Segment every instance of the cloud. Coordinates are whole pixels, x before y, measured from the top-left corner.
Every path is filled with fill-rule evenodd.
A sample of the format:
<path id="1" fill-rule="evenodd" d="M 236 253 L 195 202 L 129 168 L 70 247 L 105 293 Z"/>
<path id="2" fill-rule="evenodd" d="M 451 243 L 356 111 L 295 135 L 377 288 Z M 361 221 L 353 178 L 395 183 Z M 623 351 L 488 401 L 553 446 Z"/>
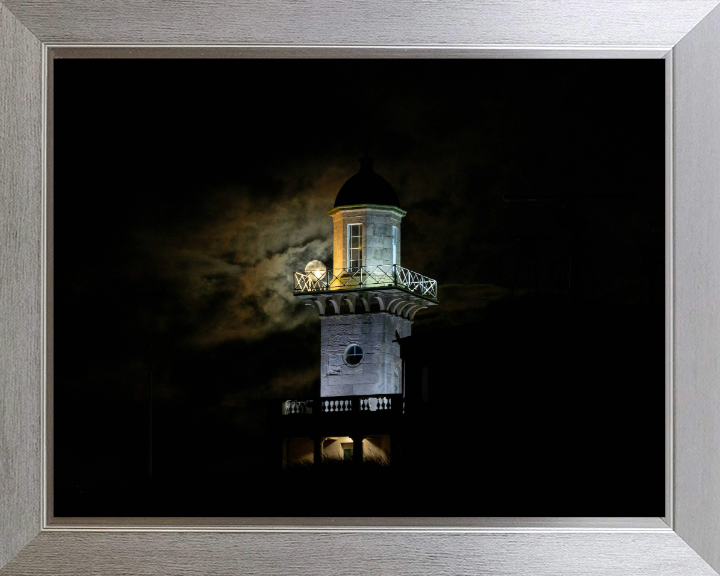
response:
<path id="1" fill-rule="evenodd" d="M 297 161 L 279 162 L 246 180 L 244 184 L 192 195 L 180 214 L 168 219 L 168 226 L 159 225 L 157 220 L 137 234 L 137 241 L 151 254 L 147 273 L 163 282 L 172 305 L 158 322 L 166 331 L 174 330 L 194 345 L 211 346 L 232 341 L 257 341 L 274 333 L 291 331 L 304 323 L 316 321 L 315 315 L 292 295 L 293 273 L 304 269 L 307 262 L 317 259 L 332 267 L 332 220 L 327 214 L 339 189 L 357 167 L 346 158 L 323 158 L 313 164 Z M 411 211 L 403 225 L 403 264 L 423 274 L 455 282 L 456 271 L 462 269 L 466 277 L 470 269 L 461 256 L 463 247 L 474 246 L 476 259 L 484 260 L 472 231 L 476 229 L 476 213 L 471 207 L 453 208 L 446 197 L 433 202 L 427 199 L 444 191 L 454 195 L 468 184 L 468 171 L 454 170 L 455 163 L 443 164 L 434 173 L 416 172 L 413 161 L 406 159 L 377 166 L 378 171 L 400 190 L 402 203 Z M 456 223 L 453 236 L 445 233 L 448 220 Z M 484 281 L 494 282 L 499 279 L 486 271 Z M 493 253 L 492 244 L 482 244 L 484 252 Z"/>
<path id="2" fill-rule="evenodd" d="M 289 331 L 313 319 L 292 294 L 294 272 L 304 269 L 307 262 L 316 259 L 324 261 L 329 268 L 332 264 L 332 219 L 325 214 L 332 205 L 335 195 L 347 176 L 346 172 L 331 166 L 312 179 L 303 181 L 292 168 L 279 179 L 281 186 L 280 197 L 269 201 L 260 188 L 222 189 L 206 197 L 196 212 L 191 212 L 182 224 L 171 229 L 156 227 L 140 231 L 135 237 L 150 253 L 147 273 L 161 280 L 176 303 L 163 325 L 170 327 L 178 323 L 183 325 L 195 344 L 212 345 L 235 340 L 255 341 L 277 331 Z"/>

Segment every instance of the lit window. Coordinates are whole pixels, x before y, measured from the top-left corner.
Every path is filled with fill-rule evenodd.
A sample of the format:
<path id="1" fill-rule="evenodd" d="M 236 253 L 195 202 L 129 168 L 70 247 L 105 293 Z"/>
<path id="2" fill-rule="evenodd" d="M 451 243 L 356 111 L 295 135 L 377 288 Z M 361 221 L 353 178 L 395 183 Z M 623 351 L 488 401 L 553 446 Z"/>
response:
<path id="1" fill-rule="evenodd" d="M 392 227 L 392 264 L 395 265 L 397 264 L 397 249 L 398 231 L 398 227 Z"/>
<path id="2" fill-rule="evenodd" d="M 345 357 L 347 364 L 353 366 L 359 364 L 363 357 L 363 352 L 362 348 L 358 345 L 351 345 L 346 349 Z"/>
<path id="3" fill-rule="evenodd" d="M 348 269 L 355 269 L 362 266 L 362 224 L 352 224 L 348 226 Z"/>

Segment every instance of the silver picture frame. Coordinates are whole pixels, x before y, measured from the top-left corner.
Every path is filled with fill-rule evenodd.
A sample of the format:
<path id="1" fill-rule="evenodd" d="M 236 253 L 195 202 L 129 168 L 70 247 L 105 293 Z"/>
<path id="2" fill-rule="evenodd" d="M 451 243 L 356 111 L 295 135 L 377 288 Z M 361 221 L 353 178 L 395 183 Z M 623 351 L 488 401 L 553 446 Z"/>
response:
<path id="1" fill-rule="evenodd" d="M 720 61 L 720 9 L 718 0 L 620 0 L 602 3 L 506 0 L 450 3 L 399 1 L 286 3 L 276 0 L 177 2 L 126 0 L 47 2 L 0 0 L 0 362 L 0 574 L 418 574 L 568 574 L 710 576 L 720 569 L 720 341 L 720 258 Z M 666 456 L 666 515 L 662 518 L 244 518 L 229 519 L 175 518 L 53 519 L 49 436 L 52 413 L 47 383 L 51 374 L 51 293 L 46 289 L 53 265 L 48 249 L 52 209 L 51 73 L 53 58 L 74 57 L 254 57 L 659 58 L 666 64 L 666 295 Z"/>

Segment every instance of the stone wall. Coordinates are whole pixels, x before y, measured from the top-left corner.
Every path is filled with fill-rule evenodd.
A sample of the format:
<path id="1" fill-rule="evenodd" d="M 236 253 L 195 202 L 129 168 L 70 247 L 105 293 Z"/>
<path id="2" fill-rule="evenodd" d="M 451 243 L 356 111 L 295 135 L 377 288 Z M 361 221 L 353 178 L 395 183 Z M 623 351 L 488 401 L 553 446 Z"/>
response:
<path id="1" fill-rule="evenodd" d="M 398 334 L 402 338 L 410 335 L 412 321 L 384 312 L 345 314 L 320 317 L 321 325 L 321 396 L 326 397 L 340 396 L 401 393 L 402 389 L 402 364 L 399 344 L 395 342 Z M 352 344 L 357 344 L 363 349 L 364 355 L 362 361 L 353 367 L 345 362 L 345 350 Z"/>
<path id="2" fill-rule="evenodd" d="M 333 240 L 333 258 L 332 269 L 347 268 L 347 238 L 348 224 L 363 224 L 362 241 L 364 266 L 392 265 L 392 228 L 397 227 L 396 264 L 401 265 L 401 223 L 402 215 L 392 209 L 368 208 L 358 209 L 340 210 L 332 214 L 334 227 Z"/>

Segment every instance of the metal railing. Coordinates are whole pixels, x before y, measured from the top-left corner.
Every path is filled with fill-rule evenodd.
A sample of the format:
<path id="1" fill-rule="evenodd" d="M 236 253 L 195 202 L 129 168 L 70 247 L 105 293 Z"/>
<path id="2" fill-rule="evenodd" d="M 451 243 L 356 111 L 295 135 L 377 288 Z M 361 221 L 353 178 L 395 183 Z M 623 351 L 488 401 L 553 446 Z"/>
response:
<path id="1" fill-rule="evenodd" d="M 401 287 L 421 296 L 437 299 L 437 281 L 397 265 L 378 265 L 339 269 L 328 269 L 324 273 L 316 272 L 294 272 L 294 291 L 301 292 L 321 292 L 342 289 L 353 289 L 387 287 Z"/>

